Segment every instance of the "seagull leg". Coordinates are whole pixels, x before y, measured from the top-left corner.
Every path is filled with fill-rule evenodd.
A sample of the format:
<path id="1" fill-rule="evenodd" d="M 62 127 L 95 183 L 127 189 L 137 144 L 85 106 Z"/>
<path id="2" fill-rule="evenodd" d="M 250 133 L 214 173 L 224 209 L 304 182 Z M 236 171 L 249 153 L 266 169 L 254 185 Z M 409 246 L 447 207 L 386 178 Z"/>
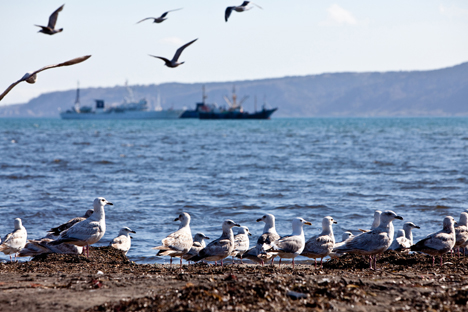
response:
<path id="1" fill-rule="evenodd" d="M 241 264 L 243 264 L 242 255 L 240 256 L 241 262 Z"/>
<path id="2" fill-rule="evenodd" d="M 442 266 L 442 261 L 443 255 L 441 255 L 440 258 L 440 266 Z"/>
<path id="3" fill-rule="evenodd" d="M 294 257 L 292 260 L 292 265 L 294 271 L 295 266 Z"/>
<path id="4" fill-rule="evenodd" d="M 180 270 L 182 270 L 182 256 L 180 259 Z"/>
<path id="5" fill-rule="evenodd" d="M 379 255 L 375 255 L 374 258 L 374 270 L 377 271 L 376 263 L 377 259 L 377 256 Z"/>
<path id="6" fill-rule="evenodd" d="M 279 264 L 279 269 L 281 264 L 281 259 L 280 257 Z"/>
<path id="7" fill-rule="evenodd" d="M 369 256 L 369 265 L 371 271 L 372 269 L 372 256 Z"/>
<path id="8" fill-rule="evenodd" d="M 273 256 L 271 263 L 271 265 L 274 265 L 274 258 Z M 280 259 L 281 259 L 281 258 L 280 257 Z"/>
<path id="9" fill-rule="evenodd" d="M 433 255 L 433 261 L 432 265 L 434 268 L 435 261 L 435 257 Z"/>
<path id="10" fill-rule="evenodd" d="M 320 263 L 322 270 L 323 268 L 323 256 L 321 259 L 321 263 Z"/>
<path id="11" fill-rule="evenodd" d="M 221 259 L 221 265 L 223 268 L 223 259 Z"/>
<path id="12" fill-rule="evenodd" d="M 317 269 L 317 262 L 315 257 L 314 259 L 315 265 L 315 269 Z"/>

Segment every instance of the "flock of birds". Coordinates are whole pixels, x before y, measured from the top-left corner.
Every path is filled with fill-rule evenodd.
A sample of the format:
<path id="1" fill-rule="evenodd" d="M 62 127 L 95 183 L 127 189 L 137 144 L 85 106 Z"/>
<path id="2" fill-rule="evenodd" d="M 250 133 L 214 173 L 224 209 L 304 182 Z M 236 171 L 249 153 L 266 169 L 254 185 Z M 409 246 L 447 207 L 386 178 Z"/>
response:
<path id="1" fill-rule="evenodd" d="M 10 85 L 0 96 L 0 102 L 18 83 L 25 81 L 31 84 L 36 82 L 38 73 L 45 70 L 58 67 L 74 65 L 83 62 L 92 56 L 87 54 L 87 56 L 79 57 L 62 63 L 45 66 L 38 70 L 24 74 L 22 78 Z M 47 26 L 34 25 L 41 28 L 40 33 L 50 35 L 54 35 L 63 31 L 63 28 L 55 29 L 59 13 L 64 9 L 64 4 L 51 14 Z M 150 56 L 163 60 L 168 68 L 174 68 L 185 63 L 183 62 L 178 62 L 178 60 L 185 48 L 194 43 L 198 38 L 185 44 L 176 50 L 176 52 L 171 60 L 164 57 L 151 55 Z M 240 6 L 230 6 L 225 9 L 225 20 L 227 23 L 232 11 L 239 12 L 244 12 L 253 8 L 248 4 L 252 4 L 260 8 L 261 7 L 249 1 L 244 1 Z M 140 20 L 137 24 L 147 20 L 153 20 L 154 23 L 161 23 L 167 19 L 167 13 L 182 9 L 176 9 L 165 12 L 159 17 L 150 17 Z"/>
<path id="2" fill-rule="evenodd" d="M 192 238 L 190 225 L 191 217 L 184 211 L 173 221 L 180 221 L 179 229 L 163 239 L 162 245 L 152 248 L 158 250 L 157 256 L 169 256 L 171 265 L 174 257 L 180 257 L 180 265 L 182 269 L 182 259 L 195 262 L 203 260 L 208 261 L 221 262 L 228 257 L 239 257 L 242 264 L 242 259 L 248 259 L 254 262 L 263 264 L 269 260 L 273 266 L 275 257 L 279 257 L 279 267 L 283 258 L 292 259 L 292 265 L 294 270 L 294 260 L 298 255 L 315 259 L 315 268 L 317 268 L 317 259 L 321 259 L 321 267 L 326 256 L 335 258 L 347 253 L 369 256 L 369 268 L 375 271 L 377 257 L 388 249 L 403 252 L 413 251 L 428 254 L 433 257 L 433 267 L 435 262 L 435 256 L 440 256 L 440 265 L 442 265 L 442 256 L 458 247 L 459 256 L 461 248 L 468 247 L 468 211 L 462 212 L 458 224 L 451 215 L 444 218 L 442 230 L 431 234 L 413 245 L 412 230 L 421 228 L 411 222 L 406 221 L 394 240 L 393 219 L 404 219 L 389 209 L 383 212 L 376 210 L 374 216 L 374 221 L 370 230 L 359 230 L 363 233 L 355 236 L 350 232 L 344 232 L 342 242 L 335 242 L 333 225 L 338 222 L 328 215 L 322 219 L 322 233 L 305 240 L 303 225 L 313 225 L 302 218 L 297 217 L 292 220 L 292 235 L 278 236 L 275 225 L 275 217 L 271 214 L 266 214 L 255 221 L 265 223 L 262 235 L 258 239 L 256 245 L 251 248 L 249 238 L 252 235 L 247 227 L 226 219 L 222 224 L 222 235 L 206 245 L 207 236 L 199 232 Z M 86 253 L 89 257 L 89 246 L 98 242 L 106 233 L 105 206 L 113 204 L 100 196 L 94 200 L 93 209 L 87 211 L 82 217 L 74 218 L 59 226 L 50 229 L 44 238 L 27 241 L 27 231 L 18 217 L 14 221 L 15 230 L 4 237 L 0 244 L 0 251 L 12 258 L 11 254 L 22 257 L 51 253 L 76 254 Z M 118 235 L 109 245 L 127 254 L 131 246 L 131 234 L 136 232 L 125 226 Z M 239 227 L 238 233 L 234 236 L 233 227 Z"/>

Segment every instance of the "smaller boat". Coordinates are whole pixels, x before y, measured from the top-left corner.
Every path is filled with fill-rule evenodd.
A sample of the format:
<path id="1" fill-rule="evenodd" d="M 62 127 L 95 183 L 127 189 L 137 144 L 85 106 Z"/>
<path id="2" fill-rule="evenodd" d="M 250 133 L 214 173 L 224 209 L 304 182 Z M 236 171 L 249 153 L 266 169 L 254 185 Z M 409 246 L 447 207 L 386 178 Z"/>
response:
<path id="1" fill-rule="evenodd" d="M 212 119 L 270 119 L 271 115 L 278 109 L 276 108 L 270 109 L 266 109 L 265 104 L 263 106 L 261 111 L 256 111 L 253 113 L 246 112 L 243 110 L 242 103 L 249 97 L 244 95 L 244 98 L 237 102 L 237 95 L 234 86 L 231 99 L 230 101 L 226 96 L 224 98 L 229 106 L 229 109 L 219 108 L 216 107 L 207 111 L 199 111 L 199 119 L 207 120 Z"/>
<path id="2" fill-rule="evenodd" d="M 199 112 L 207 112 L 213 110 L 211 109 L 216 109 L 216 104 L 207 104 L 206 101 L 207 97 L 208 97 L 205 92 L 205 86 L 203 86 L 202 89 L 203 93 L 202 98 L 202 102 L 200 102 L 196 103 L 196 105 L 195 110 L 185 110 L 183 114 L 182 114 L 180 118 L 199 118 Z"/>

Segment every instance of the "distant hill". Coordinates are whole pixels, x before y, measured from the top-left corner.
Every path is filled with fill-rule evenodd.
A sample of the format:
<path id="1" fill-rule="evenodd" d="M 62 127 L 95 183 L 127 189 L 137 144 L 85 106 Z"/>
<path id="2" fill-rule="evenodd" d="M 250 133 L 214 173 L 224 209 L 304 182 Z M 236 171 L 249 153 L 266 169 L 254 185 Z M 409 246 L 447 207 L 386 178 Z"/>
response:
<path id="1" fill-rule="evenodd" d="M 239 100 L 245 95 L 249 95 L 243 106 L 248 111 L 254 111 L 254 100 L 256 96 L 258 110 L 266 102 L 267 107 L 279 107 L 273 117 L 353 116 L 459 116 L 468 115 L 468 63 L 442 69 L 426 71 L 377 72 L 361 73 L 339 73 L 243 81 L 186 84 L 180 83 L 166 83 L 158 85 L 137 85 L 131 86 L 136 99 L 144 97 L 154 106 L 159 96 L 162 108 L 193 108 L 201 99 L 202 85 L 205 85 L 209 103 L 215 102 L 219 105 L 225 105 L 223 96 L 230 95 L 235 84 Z M 67 110 L 73 105 L 76 91 L 72 89 L 68 91 L 54 92 L 43 94 L 23 104 L 0 106 L 0 117 L 59 117 L 59 112 Z M 89 88 L 81 90 L 81 105 L 94 105 L 94 99 L 104 99 L 106 103 L 121 103 L 128 93 L 124 85 L 106 88 Z"/>

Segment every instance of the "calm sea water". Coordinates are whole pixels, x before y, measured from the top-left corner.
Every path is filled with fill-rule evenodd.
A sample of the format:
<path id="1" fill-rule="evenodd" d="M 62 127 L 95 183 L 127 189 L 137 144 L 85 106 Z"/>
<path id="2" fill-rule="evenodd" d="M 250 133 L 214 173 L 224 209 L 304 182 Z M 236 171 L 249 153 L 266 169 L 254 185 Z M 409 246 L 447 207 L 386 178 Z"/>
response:
<path id="1" fill-rule="evenodd" d="M 248 227 L 254 234 L 252 246 L 262 231 L 263 223 L 254 222 L 265 213 L 273 213 L 277 219 L 277 228 L 280 235 L 291 234 L 291 218 L 300 216 L 314 224 L 305 228 L 306 238 L 321 232 L 321 218 L 331 214 L 339 223 L 333 228 L 338 239 L 345 230 L 370 227 L 374 209 L 389 209 L 422 227 L 414 232 L 415 240 L 441 228 L 443 216 L 451 215 L 458 219 L 460 212 L 467 208 L 468 172 L 468 118 L 375 118 L 275 119 L 267 121 L 210 121 L 188 120 L 158 121 L 65 121 L 53 119 L 0 119 L 0 232 L 2 236 L 13 229 L 13 218 L 20 217 L 28 231 L 28 238 L 42 238 L 48 229 L 83 213 L 90 208 L 95 197 L 102 196 L 115 204 L 106 210 L 107 232 L 98 245 L 107 245 L 124 225 L 136 231 L 128 257 L 139 263 L 163 263 L 169 260 L 157 257 L 151 247 L 157 246 L 166 235 L 178 228 L 178 223 L 173 221 L 179 212 L 186 211 L 192 215 L 192 233 L 203 232 L 212 238 L 219 237 L 222 220 L 229 218 Z M 403 221 L 396 221 L 395 228 L 401 228 Z M 0 259 L 8 259 L 1 253 Z"/>

